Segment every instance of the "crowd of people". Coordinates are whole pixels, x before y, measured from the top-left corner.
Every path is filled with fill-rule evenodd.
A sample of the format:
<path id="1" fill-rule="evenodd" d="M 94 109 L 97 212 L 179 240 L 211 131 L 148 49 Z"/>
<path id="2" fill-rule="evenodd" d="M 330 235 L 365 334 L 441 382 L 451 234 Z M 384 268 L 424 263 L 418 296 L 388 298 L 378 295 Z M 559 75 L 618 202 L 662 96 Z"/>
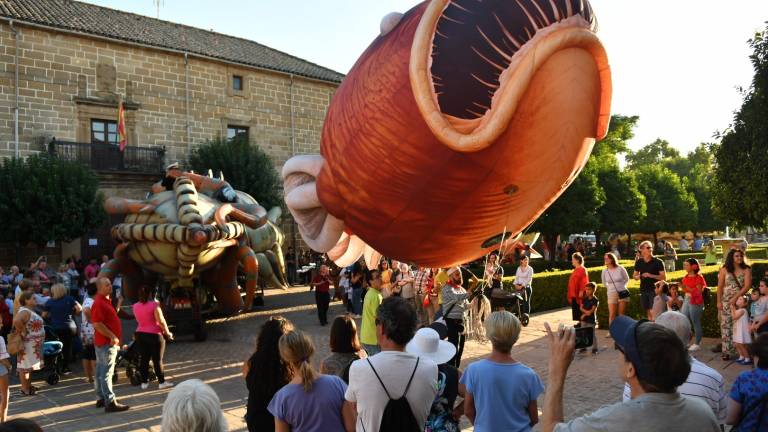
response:
<path id="1" fill-rule="evenodd" d="M 482 324 L 492 352 L 485 358 L 462 365 L 468 312 L 474 299 L 493 296 L 496 290 L 512 290 L 526 299 L 525 309 L 529 314 L 535 276 L 527 255 L 521 256 L 512 283 L 504 287 L 501 260 L 492 254 L 484 265 L 482 282 L 464 267 L 414 269 L 404 263 L 385 261 L 371 271 L 362 262 L 334 272 L 323 263 L 308 281 L 317 302 L 320 326 L 330 325 L 329 356 L 313 361 L 316 347 L 311 337 L 282 316 L 271 316 L 260 328 L 254 353 L 243 363 L 243 375 L 248 392 L 246 420 L 249 431 L 458 431 L 461 418 L 466 417 L 477 431 L 527 431 L 537 424 L 546 431 L 625 430 L 628 424 L 636 425 L 632 430 L 720 431 L 723 424 L 737 425 L 739 432 L 768 428 L 768 414 L 764 414 L 768 391 L 768 278 L 752 289 L 752 270 L 742 249 L 730 249 L 719 272 L 716 303 L 721 325 L 721 358 L 750 366 L 727 391 L 723 375 L 692 356 L 702 347 L 702 312 L 710 292 L 694 257 L 683 261 L 685 275 L 679 283 L 668 281 L 668 254 L 656 257 L 652 242 L 641 242 L 631 275 L 613 252 L 605 253 L 600 281 L 607 291 L 609 334 L 620 354 L 618 367 L 625 384 L 622 400 L 584 416 L 565 421 L 562 395 L 574 351 L 598 353 L 596 282 L 590 281 L 583 255 L 576 250 L 571 256 L 573 270 L 565 289 L 575 325 L 546 328 L 550 352 L 546 384 L 534 370 L 515 359 L 513 352 L 523 327 L 517 314 L 502 310 L 493 311 Z M 92 280 L 76 292 L 54 276 L 49 291 L 44 292 L 39 274 L 47 269 L 40 259 L 35 268 L 3 277 L 10 303 L 3 302 L 12 318 L 8 347 L 15 333 L 21 335 L 21 345 L 15 355 L 23 395 L 36 394 L 29 375 L 45 361 L 41 350 L 48 326 L 62 344 L 62 373 L 66 373 L 78 350 L 81 354 L 85 373 L 94 383 L 98 406 L 111 413 L 129 409 L 116 399 L 111 382 L 123 330 L 118 316 L 123 302 L 110 279 L 98 276 L 98 269 L 91 269 Z M 173 388 L 163 407 L 162 430 L 228 430 L 217 394 L 200 380 L 188 380 Z M 142 287 L 130 315 L 139 323 L 134 339 L 141 353 L 140 373 L 143 390 L 148 388 L 150 359 L 161 389 L 174 385 L 165 380 L 162 360 L 166 340 L 173 338 L 151 287 Z M 10 357 L 0 337 L 0 391 L 3 420 L 7 410 Z M 636 321 L 626 316 L 627 305 L 634 300 L 627 287 L 632 277 L 640 283 L 639 301 L 647 319 Z M 328 319 L 329 305 L 334 297 L 342 300 L 348 313 Z M 592 343 L 576 347 L 576 330 L 585 327 L 592 329 Z"/>
<path id="2" fill-rule="evenodd" d="M 0 316 L 2 320 L 2 336 L 0 342 L 0 421 L 5 421 L 9 403 L 8 378 L 14 368 L 19 377 L 21 396 L 35 396 L 39 389 L 32 382 L 33 374 L 45 368 L 55 368 L 54 374 L 72 374 L 71 367 L 77 356 L 81 358 L 84 378 L 93 384 L 96 397 L 95 406 L 108 413 L 126 411 L 129 407 L 118 402 L 113 391 L 113 378 L 118 351 L 127 347 L 122 344 L 122 319 L 135 319 L 137 324 L 132 343 L 138 353 L 138 371 L 141 388 L 146 390 L 149 385 L 149 361 L 153 363 L 154 370 L 160 389 L 171 387 L 173 383 L 166 381 L 163 372 L 163 358 L 165 341 L 173 338 L 152 287 L 142 285 L 138 300 L 127 311 L 123 307 L 123 299 L 120 293 L 120 276 L 110 279 L 99 275 L 102 266 L 110 260 L 105 255 L 98 264 L 96 259 L 91 259 L 87 265 L 71 257 L 54 272 L 48 265 L 46 257 L 41 257 L 22 271 L 15 264 L 7 274 L 0 269 Z"/>

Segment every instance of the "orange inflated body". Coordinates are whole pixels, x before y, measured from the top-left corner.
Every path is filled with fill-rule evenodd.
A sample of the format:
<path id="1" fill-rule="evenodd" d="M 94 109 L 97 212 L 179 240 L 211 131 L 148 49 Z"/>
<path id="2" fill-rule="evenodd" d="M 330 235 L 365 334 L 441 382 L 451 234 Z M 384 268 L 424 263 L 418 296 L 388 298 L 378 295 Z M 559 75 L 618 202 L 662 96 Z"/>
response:
<path id="1" fill-rule="evenodd" d="M 593 31 L 591 9 L 576 10 L 581 1 L 551 1 L 487 2 L 482 10 L 467 11 L 476 2 L 426 1 L 405 14 L 389 32 L 377 38 L 355 64 L 333 98 L 323 129 L 320 158 L 313 161 L 311 169 L 306 169 L 306 160 L 285 164 L 286 200 L 310 246 L 325 252 L 333 242 L 335 256 L 360 257 L 366 246 L 397 260 L 433 267 L 451 265 L 475 259 L 498 247 L 502 236 L 509 238 L 524 230 L 563 192 L 585 164 L 595 141 L 606 133 L 610 101 L 610 74 L 605 53 Z M 482 37 L 470 33 L 466 42 L 458 40 L 473 24 Z M 522 19 L 531 25 L 515 33 L 511 28 Z M 466 10 L 465 16 L 482 16 L 477 23 L 468 23 L 460 14 Z M 505 15 L 520 12 L 505 24 Z M 530 35 L 525 42 L 514 34 Z"/>

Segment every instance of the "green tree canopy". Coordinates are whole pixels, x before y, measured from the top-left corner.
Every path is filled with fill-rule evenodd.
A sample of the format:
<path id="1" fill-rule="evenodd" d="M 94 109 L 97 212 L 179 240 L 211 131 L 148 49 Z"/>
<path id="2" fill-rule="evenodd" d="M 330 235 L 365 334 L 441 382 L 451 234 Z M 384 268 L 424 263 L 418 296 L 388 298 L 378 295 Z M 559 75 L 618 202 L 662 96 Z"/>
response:
<path id="1" fill-rule="evenodd" d="M 595 144 L 591 157 L 607 163 L 614 163 L 618 164 L 617 156 L 629 152 L 628 142 L 634 137 L 634 129 L 639 119 L 639 116 L 634 116 L 612 115 L 608 131 L 605 138 Z"/>
<path id="2" fill-rule="evenodd" d="M 671 146 L 668 141 L 661 139 L 656 139 L 655 141 L 647 145 L 635 152 L 629 152 L 626 157 L 627 164 L 630 169 L 633 169 L 652 164 L 667 163 L 673 163 L 680 158 L 680 154 L 678 150 Z"/>
<path id="3" fill-rule="evenodd" d="M 613 115 L 605 138 L 596 144 L 590 158 L 591 162 L 596 168 L 596 173 L 599 187 L 604 192 L 604 202 L 597 210 L 598 224 L 592 228 L 599 237 L 601 233 L 621 233 L 633 230 L 637 224 L 645 215 L 645 199 L 639 192 L 636 181 L 631 173 L 622 171 L 619 162 L 619 155 L 629 152 L 628 141 L 634 137 L 634 129 L 639 118 L 634 116 Z"/>
<path id="4" fill-rule="evenodd" d="M 640 193 L 646 198 L 647 215 L 640 223 L 638 228 L 640 232 L 649 233 L 683 231 L 688 230 L 697 218 L 698 207 L 693 194 L 687 191 L 680 177 L 669 169 L 659 165 L 645 165 L 634 169 Z"/>
<path id="5" fill-rule="evenodd" d="M 272 161 L 266 153 L 259 148 L 251 145 L 244 139 L 227 140 L 221 139 L 215 139 L 193 150 L 189 158 L 188 164 L 191 169 L 199 173 L 207 173 L 210 168 L 216 176 L 220 170 L 232 187 L 252 195 L 264 207 L 268 209 L 274 206 L 280 206 L 282 202 L 281 193 L 282 186 L 278 174 Z"/>
<path id="6" fill-rule="evenodd" d="M 713 187 L 713 201 L 718 214 L 731 223 L 741 226 L 765 227 L 768 213 L 768 157 L 768 27 L 763 31 L 758 33 L 748 42 L 753 52 L 750 57 L 755 73 L 750 87 L 744 93 L 744 102 L 735 115 L 732 125 L 721 137 L 721 142 L 715 148 L 715 165 Z"/>
<path id="7" fill-rule="evenodd" d="M 591 159 L 585 167 L 568 188 L 532 225 L 531 230 L 541 232 L 550 249 L 554 252 L 554 242 L 557 235 L 591 231 L 596 227 L 599 221 L 597 210 L 604 202 L 605 196 L 598 183 L 597 168 Z"/>
<path id="8" fill-rule="evenodd" d="M 632 232 L 638 229 L 638 222 L 646 218 L 646 201 L 645 196 L 641 194 L 636 179 L 631 171 L 621 171 L 617 165 L 602 168 L 598 174 L 598 182 L 605 195 L 605 203 L 598 209 L 599 227 L 599 232 L 618 233 Z"/>
<path id="9" fill-rule="evenodd" d="M 5 158 L 0 167 L 0 196 L 4 197 L 0 202 L 0 218 L 3 222 L 3 228 L 0 232 L 0 241 L 14 243 L 17 247 L 32 243 L 43 245 L 51 240 L 70 241 L 98 226 L 104 220 L 105 214 L 102 205 L 103 196 L 98 192 L 98 179 L 90 169 L 76 162 L 66 161 L 44 154 L 30 156 L 26 159 L 14 158 Z"/>

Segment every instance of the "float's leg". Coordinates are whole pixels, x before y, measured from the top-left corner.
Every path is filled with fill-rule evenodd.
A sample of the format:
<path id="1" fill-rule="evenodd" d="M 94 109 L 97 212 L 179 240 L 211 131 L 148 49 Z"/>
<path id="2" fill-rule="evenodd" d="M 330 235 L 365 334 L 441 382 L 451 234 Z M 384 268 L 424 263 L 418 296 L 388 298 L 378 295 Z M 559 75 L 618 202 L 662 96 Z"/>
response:
<path id="1" fill-rule="evenodd" d="M 256 291 L 259 271 L 259 264 L 256 255 L 250 247 L 244 245 L 239 248 L 238 253 L 238 257 L 246 277 L 246 294 L 244 302 L 245 304 L 245 310 L 250 310 L 252 306 Z"/>

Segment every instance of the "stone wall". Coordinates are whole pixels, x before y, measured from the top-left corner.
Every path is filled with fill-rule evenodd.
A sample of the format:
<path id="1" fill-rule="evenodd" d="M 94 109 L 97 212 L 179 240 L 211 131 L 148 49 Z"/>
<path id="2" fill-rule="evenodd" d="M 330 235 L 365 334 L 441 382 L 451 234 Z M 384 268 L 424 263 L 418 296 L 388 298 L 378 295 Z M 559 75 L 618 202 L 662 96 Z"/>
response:
<path id="1" fill-rule="evenodd" d="M 272 72 L 193 57 L 186 59 L 182 54 L 31 27 L 16 22 L 19 40 L 19 146 L 21 157 L 43 150 L 52 137 L 62 140 L 91 142 L 90 119 L 116 120 L 118 97 L 125 102 L 128 146 L 161 146 L 166 148 L 166 163 L 186 160 L 189 150 L 218 136 L 225 137 L 228 124 L 249 127 L 249 142 L 263 149 L 273 160 L 278 171 L 291 154 L 318 153 L 322 126 L 327 108 L 337 84 L 311 80 Z M 14 36 L 8 24 L 0 21 L 0 159 L 14 155 Z M 107 196 L 142 197 L 151 184 L 139 185 L 135 178 L 101 175 L 101 190 Z M 30 246 L 19 252 L 21 262 L 37 253 L 62 254 L 58 242 L 55 248 L 44 250 Z M 0 265 L 15 261 L 13 248 L 0 244 Z M 288 244 L 292 244 L 290 215 L 283 214 L 283 224 Z M 233 90 L 231 78 L 235 75 L 243 77 L 243 90 Z M 295 146 L 291 143 L 291 92 L 293 94 Z M 187 76 L 189 93 L 187 101 L 185 81 Z M 187 121 L 191 141 L 187 141 Z"/>
<path id="2" fill-rule="evenodd" d="M 278 169 L 291 154 L 291 80 L 288 75 L 235 66 L 190 56 L 188 60 L 189 116 L 186 112 L 185 57 L 180 54 L 33 28 L 16 23 L 19 36 L 20 150 L 23 155 L 42 149 L 42 144 L 54 136 L 63 140 L 90 141 L 90 118 L 113 119 L 117 118 L 116 101 L 119 95 L 127 105 L 126 120 L 130 145 L 167 147 L 167 162 L 185 159 L 189 149 L 218 136 L 225 136 L 227 125 L 248 126 L 250 143 L 263 149 L 273 158 Z M 295 77 L 293 84 L 294 106 L 295 154 L 318 153 L 321 129 L 327 107 L 337 85 Z M 0 23 L 0 157 L 13 155 L 14 55 L 15 51 L 13 35 L 7 23 Z M 243 91 L 232 90 L 232 75 L 243 76 Z M 189 117 L 191 142 L 187 142 L 186 125 Z"/>

